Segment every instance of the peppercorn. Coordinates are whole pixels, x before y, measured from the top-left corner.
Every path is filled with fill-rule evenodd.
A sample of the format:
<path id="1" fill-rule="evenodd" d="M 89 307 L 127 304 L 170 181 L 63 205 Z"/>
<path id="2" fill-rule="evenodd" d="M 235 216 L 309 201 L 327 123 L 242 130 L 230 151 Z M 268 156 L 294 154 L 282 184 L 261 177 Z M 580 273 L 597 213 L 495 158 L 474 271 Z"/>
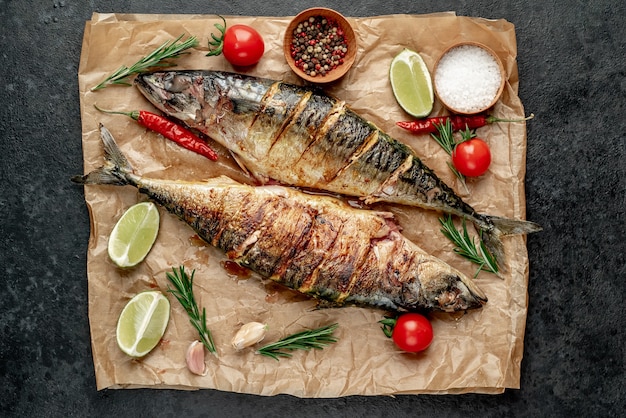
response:
<path id="1" fill-rule="evenodd" d="M 311 77 L 324 76 L 338 66 L 343 64 L 343 59 L 347 53 L 348 49 L 348 45 L 344 35 L 343 29 L 332 19 L 328 19 L 321 16 L 312 16 L 307 19 L 299 23 L 293 33 L 294 37 L 290 46 L 291 54 L 297 67 Z"/>

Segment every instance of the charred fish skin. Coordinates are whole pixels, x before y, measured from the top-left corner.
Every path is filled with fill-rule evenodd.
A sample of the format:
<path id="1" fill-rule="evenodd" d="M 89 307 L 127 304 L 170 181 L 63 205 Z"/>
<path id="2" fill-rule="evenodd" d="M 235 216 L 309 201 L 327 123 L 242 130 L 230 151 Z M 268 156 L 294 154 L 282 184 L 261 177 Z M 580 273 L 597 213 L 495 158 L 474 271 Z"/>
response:
<path id="1" fill-rule="evenodd" d="M 355 304 L 398 311 L 438 310 L 451 312 L 481 307 L 488 299 L 472 280 L 439 259 L 429 255 L 400 234 L 388 213 L 353 208 L 340 200 L 326 196 L 314 196 L 282 186 L 248 186 L 222 176 L 200 183 L 151 179 L 135 174 L 108 130 L 102 126 L 100 130 L 105 149 L 106 164 L 86 175 L 72 178 L 77 184 L 132 185 L 191 226 L 202 239 L 224 251 L 229 258 L 267 278 L 303 293 L 335 305 Z"/>
<path id="2" fill-rule="evenodd" d="M 206 134 L 235 153 L 240 163 L 263 182 L 270 178 L 289 185 L 319 189 L 350 196 L 357 196 L 369 203 L 380 201 L 413 206 L 445 212 L 469 219 L 481 230 L 483 240 L 499 261 L 505 260 L 501 236 L 540 231 L 541 227 L 533 222 L 500 218 L 478 213 L 422 162 L 411 148 L 388 135 L 350 109 L 345 103 L 316 89 L 310 89 L 272 80 L 234 73 L 214 71 L 167 71 L 142 74 L 136 78 L 136 86 L 157 108 Z"/>
<path id="3" fill-rule="evenodd" d="M 274 179 L 292 185 L 319 189 L 364 198 L 367 202 L 383 201 L 413 205 L 441 210 L 450 210 L 473 217 L 475 212 L 466 204 L 427 167 L 421 161 L 410 148 L 386 134 L 351 110 L 345 103 L 318 91 L 276 81 L 238 74 L 212 71 L 176 71 L 143 74 L 137 77 L 136 83 L 142 93 L 157 107 L 188 125 L 201 131 L 236 153 L 249 170 L 261 177 Z"/>

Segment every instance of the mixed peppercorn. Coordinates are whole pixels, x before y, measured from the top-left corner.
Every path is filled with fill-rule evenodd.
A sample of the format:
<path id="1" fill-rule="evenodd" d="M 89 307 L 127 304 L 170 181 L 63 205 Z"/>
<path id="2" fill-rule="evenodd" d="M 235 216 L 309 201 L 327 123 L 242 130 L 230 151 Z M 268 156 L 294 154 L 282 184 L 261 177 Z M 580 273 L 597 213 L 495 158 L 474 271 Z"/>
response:
<path id="1" fill-rule="evenodd" d="M 348 45 L 344 35 L 344 31 L 334 20 L 321 16 L 312 16 L 302 22 L 300 22 L 294 31 L 294 36 L 291 47 L 291 55 L 295 62 L 296 66 L 311 77 L 324 76 L 337 67 L 343 64 L 348 50 Z"/>

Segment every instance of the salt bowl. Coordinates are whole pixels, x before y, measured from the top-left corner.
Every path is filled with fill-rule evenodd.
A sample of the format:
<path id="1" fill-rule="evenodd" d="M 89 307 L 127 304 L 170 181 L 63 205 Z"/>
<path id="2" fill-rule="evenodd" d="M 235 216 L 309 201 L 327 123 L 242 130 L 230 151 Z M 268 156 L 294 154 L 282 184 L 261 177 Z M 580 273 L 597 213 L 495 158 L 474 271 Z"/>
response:
<path id="1" fill-rule="evenodd" d="M 494 105 L 501 96 L 505 83 L 505 72 L 502 63 L 496 54 L 487 46 L 474 42 L 464 42 L 453 45 L 446 49 L 435 65 L 433 73 L 433 81 L 435 93 L 444 106 L 454 113 L 465 114 L 477 114 L 485 111 Z"/>

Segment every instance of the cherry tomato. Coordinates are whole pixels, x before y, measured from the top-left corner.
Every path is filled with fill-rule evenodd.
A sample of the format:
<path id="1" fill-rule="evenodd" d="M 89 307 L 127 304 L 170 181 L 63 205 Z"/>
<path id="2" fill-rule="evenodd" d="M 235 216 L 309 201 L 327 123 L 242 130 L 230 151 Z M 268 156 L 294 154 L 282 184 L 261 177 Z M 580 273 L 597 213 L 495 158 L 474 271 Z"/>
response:
<path id="1" fill-rule="evenodd" d="M 480 176 L 486 172 L 491 162 L 491 153 L 489 147 L 486 142 L 479 138 L 473 138 L 466 141 L 459 143 L 452 152 L 452 160 L 453 164 L 458 171 L 465 176 L 472 177 Z"/>
<path id="2" fill-rule="evenodd" d="M 433 331 L 431 323 L 425 316 L 415 313 L 408 313 L 400 316 L 397 320 L 393 330 L 392 337 L 395 344 L 401 349 L 408 352 L 417 352 L 425 350 L 431 344 L 433 337 Z"/>
<path id="3" fill-rule="evenodd" d="M 227 28 L 224 37 L 223 55 L 233 66 L 248 66 L 258 63 L 264 52 L 264 42 L 260 34 L 253 28 L 249 26 L 240 24 L 236 24 Z"/>

